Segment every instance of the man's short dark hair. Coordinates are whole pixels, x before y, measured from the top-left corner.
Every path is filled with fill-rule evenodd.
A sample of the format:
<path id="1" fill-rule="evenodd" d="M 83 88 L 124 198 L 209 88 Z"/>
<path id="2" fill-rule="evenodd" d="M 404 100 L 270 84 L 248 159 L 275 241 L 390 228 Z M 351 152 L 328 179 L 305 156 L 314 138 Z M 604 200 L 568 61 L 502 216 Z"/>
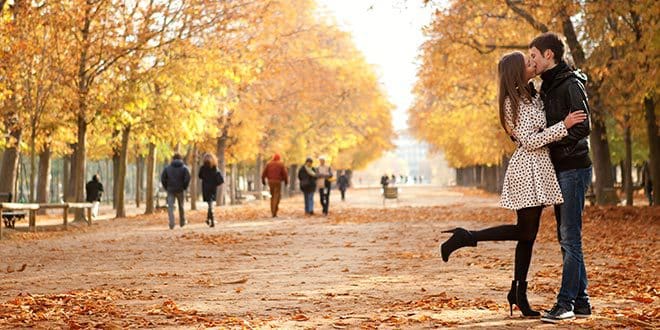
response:
<path id="1" fill-rule="evenodd" d="M 551 32 L 546 32 L 534 38 L 530 43 L 529 48 L 535 47 L 543 54 L 546 50 L 550 49 L 554 54 L 554 59 L 558 64 L 562 59 L 564 54 L 565 48 L 564 44 L 560 37 L 557 33 Z"/>
<path id="2" fill-rule="evenodd" d="M 172 160 L 182 160 L 182 157 L 180 153 L 175 153 L 172 158 L 174 159 Z"/>

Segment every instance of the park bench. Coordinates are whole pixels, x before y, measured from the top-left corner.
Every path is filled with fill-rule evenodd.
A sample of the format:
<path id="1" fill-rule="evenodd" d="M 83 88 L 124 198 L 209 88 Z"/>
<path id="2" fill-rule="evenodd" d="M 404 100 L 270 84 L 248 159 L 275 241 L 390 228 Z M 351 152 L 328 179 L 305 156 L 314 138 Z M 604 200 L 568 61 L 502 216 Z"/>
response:
<path id="1" fill-rule="evenodd" d="M 36 215 L 35 217 L 36 210 L 40 209 L 38 204 L 18 203 L 0 203 L 0 216 L 4 217 L 5 212 L 12 214 L 14 214 L 18 211 L 28 211 L 30 229 L 32 226 L 35 221 Z M 8 228 L 14 228 L 14 222 L 12 221 L 9 227 L 8 223 L 5 223 Z M 0 225 L 0 239 L 2 239 L 2 225 Z"/>
<path id="2" fill-rule="evenodd" d="M 92 222 L 91 210 L 94 204 L 90 203 L 65 203 L 47 204 L 25 203 L 0 203 L 0 216 L 4 217 L 5 213 L 15 213 L 19 211 L 29 215 L 28 231 L 36 232 L 36 211 L 42 209 L 63 209 L 63 222 L 65 229 L 68 227 L 68 213 L 69 209 L 81 209 L 86 210 L 86 221 L 90 226 Z M 14 223 L 12 222 L 10 226 L 5 223 L 7 228 L 14 228 Z M 2 239 L 2 226 L 0 223 L 0 239 Z"/>
<path id="3" fill-rule="evenodd" d="M 590 202 L 588 204 L 592 206 L 596 204 L 596 196 L 593 188 L 593 184 L 590 184 L 585 195 L 585 199 Z"/>
<path id="4" fill-rule="evenodd" d="M 387 199 L 396 199 L 396 200 L 398 204 L 398 187 L 384 187 L 383 190 L 383 206 L 385 206 L 385 203 Z"/>
<path id="5" fill-rule="evenodd" d="M 4 221 L 5 227 L 10 228 L 14 228 L 16 220 L 20 220 L 24 219 L 28 212 L 17 210 L 7 210 L 2 213 L 2 220 Z M 0 193 L 0 203 L 12 203 L 12 194 L 3 192 L 4 193 Z"/>
<path id="6" fill-rule="evenodd" d="M 165 189 L 161 188 L 157 188 L 154 194 L 155 206 L 155 210 L 167 209 L 167 192 Z M 161 200 L 163 201 L 162 206 L 161 204 Z"/>

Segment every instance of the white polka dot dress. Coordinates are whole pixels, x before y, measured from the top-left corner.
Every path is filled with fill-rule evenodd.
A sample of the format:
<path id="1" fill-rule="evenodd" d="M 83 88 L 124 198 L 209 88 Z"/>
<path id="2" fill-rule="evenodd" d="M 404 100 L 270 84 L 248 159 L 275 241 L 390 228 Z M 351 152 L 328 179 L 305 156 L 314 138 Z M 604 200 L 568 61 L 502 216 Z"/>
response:
<path id="1" fill-rule="evenodd" d="M 549 150 L 546 145 L 552 142 L 557 141 L 568 135 L 567 129 L 562 121 L 550 127 L 546 127 L 545 115 L 542 102 L 537 95 L 531 102 L 522 102 L 519 106 L 518 125 L 513 125 L 510 99 L 505 99 L 505 117 L 509 127 L 514 127 L 511 133 L 515 139 L 518 146 L 511 158 L 507 168 L 504 180 L 500 203 L 502 207 L 516 210 L 529 207 L 553 205 L 564 203 L 554 168 L 551 161 Z"/>

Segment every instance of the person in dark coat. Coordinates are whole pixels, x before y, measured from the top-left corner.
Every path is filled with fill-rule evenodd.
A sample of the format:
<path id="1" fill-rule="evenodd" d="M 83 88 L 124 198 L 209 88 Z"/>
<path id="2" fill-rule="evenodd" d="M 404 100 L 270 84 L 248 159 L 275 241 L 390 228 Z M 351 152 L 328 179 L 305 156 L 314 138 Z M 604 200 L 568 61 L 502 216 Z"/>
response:
<path id="1" fill-rule="evenodd" d="M 342 172 L 339 177 L 337 182 L 341 195 L 341 200 L 344 201 L 345 199 L 345 193 L 349 185 L 349 181 L 345 171 L 342 171 Z"/>
<path id="2" fill-rule="evenodd" d="M 645 194 L 649 202 L 649 205 L 652 206 L 653 204 L 653 184 L 651 172 L 649 163 L 648 161 L 644 161 L 643 165 L 642 174 L 642 180 L 644 191 Z"/>
<path id="3" fill-rule="evenodd" d="M 86 185 L 86 201 L 93 204 L 92 211 L 92 215 L 95 219 L 98 215 L 101 198 L 104 191 L 103 186 L 101 182 L 98 174 L 94 174 L 92 178 Z"/>
<path id="4" fill-rule="evenodd" d="M 198 176 L 202 183 L 202 193 L 204 202 L 208 203 L 208 209 L 206 222 L 210 227 L 214 227 L 213 206 L 217 198 L 217 188 L 224 183 L 224 179 L 217 167 L 217 160 L 212 154 L 208 153 L 204 155 L 203 161 L 203 165 L 200 167 Z"/>
<path id="5" fill-rule="evenodd" d="M 383 175 L 380 180 L 380 183 L 383 189 L 383 191 L 389 184 L 389 178 L 387 174 L 383 174 Z"/>
<path id="6" fill-rule="evenodd" d="M 305 215 L 312 215 L 314 214 L 313 210 L 314 202 L 313 198 L 316 187 L 316 183 L 317 175 L 316 171 L 312 166 L 313 161 L 312 158 L 307 158 L 305 163 L 298 172 L 298 177 L 300 184 L 300 188 L 304 195 L 305 207 Z"/>
<path id="7" fill-rule="evenodd" d="M 174 218 L 174 201 L 176 198 L 178 204 L 180 225 L 182 228 L 186 224 L 184 212 L 184 191 L 187 189 L 191 179 L 189 170 L 184 164 L 182 157 L 179 153 L 175 153 L 172 162 L 165 168 L 161 174 L 161 182 L 167 193 L 168 214 L 169 220 L 169 225 L 170 229 L 173 229 L 175 225 Z"/>

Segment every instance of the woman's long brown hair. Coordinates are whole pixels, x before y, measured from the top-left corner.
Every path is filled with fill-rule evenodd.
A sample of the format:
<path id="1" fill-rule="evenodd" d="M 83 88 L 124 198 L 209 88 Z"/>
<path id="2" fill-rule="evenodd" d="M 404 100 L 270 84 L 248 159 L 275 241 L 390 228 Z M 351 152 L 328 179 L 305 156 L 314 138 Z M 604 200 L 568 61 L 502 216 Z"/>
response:
<path id="1" fill-rule="evenodd" d="M 505 106 L 505 101 L 508 97 L 511 103 L 512 111 L 512 122 L 515 127 L 518 123 L 519 111 L 519 107 L 520 103 L 526 101 L 528 102 L 532 100 L 531 92 L 524 77 L 525 71 L 525 57 L 521 52 L 517 51 L 505 55 L 501 58 L 498 65 L 499 85 L 498 99 L 499 107 L 499 115 L 501 124 L 505 131 L 510 135 L 514 127 L 508 127 L 506 119 Z"/>
<path id="2" fill-rule="evenodd" d="M 214 168 L 217 167 L 217 162 L 216 157 L 212 154 L 210 153 L 206 153 L 203 158 L 203 165 L 210 168 Z"/>

